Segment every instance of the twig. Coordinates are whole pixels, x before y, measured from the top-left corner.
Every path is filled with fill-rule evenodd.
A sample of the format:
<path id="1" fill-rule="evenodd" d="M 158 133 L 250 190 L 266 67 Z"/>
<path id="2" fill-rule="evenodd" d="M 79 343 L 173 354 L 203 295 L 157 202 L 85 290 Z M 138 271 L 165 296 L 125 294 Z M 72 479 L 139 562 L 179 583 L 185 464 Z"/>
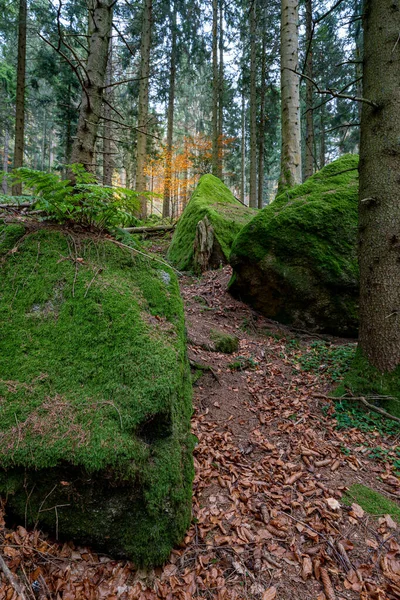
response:
<path id="1" fill-rule="evenodd" d="M 145 257 L 151 260 L 153 260 L 162 264 L 166 266 L 174 271 L 180 276 L 182 276 L 182 273 L 161 259 L 157 258 L 153 256 L 140 251 L 140 250 L 131 247 L 116 240 L 108 238 L 106 238 L 106 240 L 116 245 L 129 250 Z"/>
<path id="2" fill-rule="evenodd" d="M 0 567 L 6 577 L 17 594 L 20 596 L 20 600 L 27 600 L 27 592 L 26 588 L 16 577 L 10 570 L 6 564 L 3 558 L 0 553 Z"/>
<path id="3" fill-rule="evenodd" d="M 91 286 L 95 280 L 95 279 L 99 273 L 100 273 L 104 270 L 102 269 L 104 268 L 100 267 L 96 270 L 95 274 L 89 284 L 84 295 L 84 297 L 85 299 L 87 295 Z"/>

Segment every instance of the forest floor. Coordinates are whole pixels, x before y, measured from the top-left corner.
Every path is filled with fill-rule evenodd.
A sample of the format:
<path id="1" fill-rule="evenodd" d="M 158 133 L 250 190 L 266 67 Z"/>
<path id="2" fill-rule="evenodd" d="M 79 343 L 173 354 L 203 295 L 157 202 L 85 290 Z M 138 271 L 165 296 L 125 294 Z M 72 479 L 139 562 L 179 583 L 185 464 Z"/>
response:
<path id="1" fill-rule="evenodd" d="M 149 571 L 137 571 L 128 561 L 116 561 L 70 543 L 60 544 L 38 531 L 26 531 L 22 525 L 9 530 L 0 515 L 0 551 L 11 571 L 11 578 L 0 571 L 0 599 L 18 599 L 10 580 L 15 573 L 27 598 L 49 598 L 57 600 L 94 599 L 185 600 L 205 598 L 219 600 L 339 600 L 347 599 L 378 600 L 400 598 L 400 524 L 385 514 L 372 517 L 343 493 L 357 482 L 367 485 L 395 501 L 400 499 L 400 481 L 396 474 L 396 449 L 400 435 L 342 427 L 333 403 L 328 397 L 341 366 L 319 351 L 330 346 L 339 358 L 353 349 L 348 340 L 325 340 L 288 329 L 264 318 L 226 292 L 231 269 L 227 267 L 200 277 L 181 277 L 182 294 L 185 302 L 190 360 L 195 369 L 193 431 L 197 437 L 192 525 L 180 547 L 174 550 L 166 566 Z M 239 337 L 239 349 L 234 355 L 213 352 L 210 334 L 216 329 Z"/>

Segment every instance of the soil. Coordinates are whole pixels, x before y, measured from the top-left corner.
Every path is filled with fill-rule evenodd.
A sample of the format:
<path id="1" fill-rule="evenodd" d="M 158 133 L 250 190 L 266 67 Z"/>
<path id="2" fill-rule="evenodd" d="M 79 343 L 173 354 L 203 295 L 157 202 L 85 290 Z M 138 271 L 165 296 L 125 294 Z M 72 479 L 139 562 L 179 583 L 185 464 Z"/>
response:
<path id="1" fill-rule="evenodd" d="M 145 572 L 135 570 L 134 565 L 96 554 L 86 548 L 76 548 L 72 542 L 61 544 L 38 531 L 28 531 L 20 524 L 0 530 L 1 554 L 26 591 L 26 598 L 83 599 L 156 599 L 275 600 L 392 599 L 400 597 L 400 527 L 386 518 L 370 517 L 357 506 L 350 507 L 343 502 L 342 495 L 351 484 L 360 482 L 400 501 L 400 483 L 391 464 L 368 458 L 368 449 L 375 445 L 392 452 L 399 440 L 379 433 L 364 433 L 356 429 L 339 430 L 333 417 L 334 407 L 328 396 L 333 383 L 323 369 L 318 373 L 302 371 L 296 359 L 299 352 L 305 351 L 316 338 L 289 329 L 261 316 L 248 306 L 232 298 L 226 291 L 231 269 L 227 266 L 197 278 L 187 275 L 181 276 L 181 287 L 186 309 L 189 355 L 194 377 L 194 401 L 193 432 L 198 440 L 195 451 L 196 475 L 193 488 L 193 523 L 181 546 L 175 549 L 166 566 Z M 215 352 L 210 337 L 210 329 L 217 329 L 239 337 L 239 351 L 230 355 Z M 10 579 L 0 571 L 0 598 L 18 598 Z"/>

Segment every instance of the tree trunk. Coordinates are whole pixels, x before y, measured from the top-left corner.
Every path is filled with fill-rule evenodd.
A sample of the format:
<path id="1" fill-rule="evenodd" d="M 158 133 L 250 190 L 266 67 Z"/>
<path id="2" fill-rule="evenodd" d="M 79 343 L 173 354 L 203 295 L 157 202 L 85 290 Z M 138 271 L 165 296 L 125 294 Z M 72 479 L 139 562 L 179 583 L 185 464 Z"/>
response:
<path id="1" fill-rule="evenodd" d="M 175 85 L 176 79 L 176 57 L 177 35 L 177 15 L 176 0 L 173 4 L 171 15 L 171 45 L 170 66 L 169 89 L 169 93 L 167 122 L 167 138 L 166 159 L 164 185 L 163 212 L 163 218 L 168 218 L 171 213 L 171 193 L 172 171 L 173 132 L 174 122 Z"/>
<path id="2" fill-rule="evenodd" d="M 146 180 L 145 169 L 147 153 L 147 147 L 149 88 L 150 62 L 152 23 L 152 0 L 144 0 L 143 19 L 141 39 L 141 52 L 140 75 L 139 91 L 138 114 L 137 149 L 136 174 L 136 191 L 141 192 L 146 191 Z M 141 209 L 141 217 L 146 219 L 147 213 L 147 199 L 144 195 L 140 197 Z"/>
<path id="3" fill-rule="evenodd" d="M 219 166 L 219 158 L 218 154 L 219 146 L 218 140 L 219 136 L 218 127 L 218 111 L 219 89 L 218 53 L 218 0 L 213 0 L 212 5 L 212 12 L 213 16 L 212 27 L 212 50 L 213 72 L 213 79 L 212 83 L 213 93 L 212 116 L 212 174 L 218 177 L 220 175 Z"/>
<path id="4" fill-rule="evenodd" d="M 325 166 L 326 158 L 326 144 L 325 121 L 325 105 L 323 104 L 320 108 L 320 161 L 319 168 L 321 169 Z"/>
<path id="5" fill-rule="evenodd" d="M 8 172 L 9 149 L 9 130 L 7 124 L 5 124 L 4 144 L 3 167 L 3 171 L 6 175 Z M 7 195 L 8 193 L 8 188 L 7 177 L 3 177 L 2 184 L 2 190 L 3 194 Z"/>
<path id="6" fill-rule="evenodd" d="M 246 106 L 245 97 L 244 82 L 242 82 L 242 96 L 241 119 L 241 180 L 240 197 L 242 204 L 245 204 L 246 171 Z"/>
<path id="7" fill-rule="evenodd" d="M 250 180 L 249 207 L 257 208 L 257 100 L 256 77 L 256 0 L 251 0 L 250 17 Z"/>
<path id="8" fill-rule="evenodd" d="M 219 176 L 222 180 L 223 172 L 223 117 L 224 95 L 224 51 L 223 28 L 223 0 L 219 0 L 219 87 L 218 110 L 218 166 Z"/>
<path id="9" fill-rule="evenodd" d="M 26 45 L 27 23 L 27 0 L 20 0 L 19 5 L 18 47 L 17 70 L 16 107 L 15 129 L 14 160 L 13 164 L 14 168 L 22 167 L 23 163 L 24 148 L 25 118 L 25 89 L 26 67 Z M 22 184 L 15 184 L 12 189 L 12 193 L 16 196 L 21 195 L 22 191 Z"/>
<path id="10" fill-rule="evenodd" d="M 305 179 L 313 175 L 314 171 L 314 130 L 313 105 L 313 83 L 308 79 L 306 79 L 306 127 L 305 162 L 305 171 L 304 173 Z M 312 0 L 306 0 L 306 48 L 308 52 L 307 55 L 305 73 L 309 78 L 313 79 L 313 59 L 312 36 L 313 32 L 312 13 Z"/>
<path id="11" fill-rule="evenodd" d="M 112 178 L 114 169 L 113 150 L 113 129 L 111 121 L 108 119 L 112 118 L 110 104 L 112 104 L 113 97 L 112 88 L 106 87 L 104 93 L 104 105 L 103 107 L 104 121 L 103 156 L 103 185 L 108 186 L 112 186 Z M 108 57 L 106 75 L 106 86 L 110 85 L 112 81 L 112 73 L 113 67 L 112 54 L 113 50 L 112 43 L 112 37 L 110 37 L 108 53 Z"/>
<path id="12" fill-rule="evenodd" d="M 88 6 L 89 10 L 88 23 L 88 55 L 83 78 L 83 87 L 77 131 L 73 145 L 71 158 L 72 162 L 82 164 L 87 171 L 96 173 L 95 154 L 95 147 L 99 124 L 101 117 L 104 84 L 106 76 L 109 42 L 111 34 L 113 7 L 113 3 L 108 0 L 89 0 Z"/>
<path id="13" fill-rule="evenodd" d="M 300 115 L 299 77 L 294 71 L 298 71 L 298 0 L 282 0 L 281 21 L 281 111 L 282 133 L 281 168 L 279 187 L 279 191 L 292 186 L 301 182 L 302 175 L 301 168 L 301 138 Z"/>
<path id="14" fill-rule="evenodd" d="M 398 1 L 378 0 L 366 0 L 364 10 L 364 58 L 363 95 L 378 105 L 377 109 L 364 103 L 362 108 L 360 158 L 359 245 L 360 283 L 360 331 L 359 340 L 361 351 L 371 364 L 383 373 L 392 371 L 400 365 L 400 207 L 400 150 L 399 146 L 400 130 L 400 89 L 398 82 L 400 59 L 400 48 L 398 42 L 400 27 L 400 7 Z"/>
<path id="15" fill-rule="evenodd" d="M 260 118 L 259 131 L 258 133 L 259 137 L 258 160 L 258 208 L 262 209 L 263 205 L 264 185 L 264 157 L 265 135 L 265 106 L 266 84 L 266 33 L 264 29 L 262 42 L 261 75 L 260 104 Z"/>

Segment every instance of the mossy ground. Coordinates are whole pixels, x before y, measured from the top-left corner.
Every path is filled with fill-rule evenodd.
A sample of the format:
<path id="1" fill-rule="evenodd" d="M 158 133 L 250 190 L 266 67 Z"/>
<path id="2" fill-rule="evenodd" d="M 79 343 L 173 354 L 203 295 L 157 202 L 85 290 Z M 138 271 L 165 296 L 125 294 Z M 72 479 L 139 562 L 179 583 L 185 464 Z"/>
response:
<path id="1" fill-rule="evenodd" d="M 230 285 L 232 292 L 251 302 L 266 315 L 282 322 L 328 332 L 354 335 L 357 329 L 358 285 L 358 269 L 356 249 L 357 224 L 358 156 L 346 155 L 326 167 L 302 184 L 279 195 L 273 203 L 262 210 L 242 230 L 234 242 L 230 259 L 234 272 Z"/>
<path id="2" fill-rule="evenodd" d="M 210 331 L 210 336 L 214 343 L 215 349 L 216 351 L 228 354 L 231 354 L 237 351 L 239 346 L 239 339 L 235 336 L 226 333 L 218 330 L 214 329 Z"/>
<path id="3" fill-rule="evenodd" d="M 197 225 L 206 215 L 214 229 L 215 236 L 227 261 L 234 239 L 241 229 L 256 213 L 255 209 L 250 209 L 242 205 L 233 195 L 221 180 L 208 173 L 201 178 L 183 214 L 179 220 L 168 253 L 168 258 L 175 267 L 184 271 L 193 269 L 193 248 Z"/>
<path id="4" fill-rule="evenodd" d="M 335 393 L 338 396 L 343 396 L 348 392 L 355 397 L 363 396 L 372 404 L 376 403 L 395 416 L 400 417 L 400 367 L 389 373 L 382 373 L 372 366 L 370 364 L 359 348 L 358 348 L 354 358 L 344 380 Z"/>
<path id="5" fill-rule="evenodd" d="M 343 497 L 342 501 L 346 504 L 350 505 L 355 502 L 364 509 L 364 511 L 372 515 L 377 515 L 381 516 L 387 514 L 391 515 L 393 519 L 400 523 L 400 506 L 386 497 L 366 486 L 359 484 L 353 484 Z"/>
<path id="6" fill-rule="evenodd" d="M 57 519 L 60 533 L 86 540 L 146 564 L 159 563 L 166 559 L 173 544 L 181 539 L 190 520 L 191 484 L 193 474 L 191 436 L 189 432 L 191 411 L 191 386 L 186 351 L 183 308 L 175 275 L 168 267 L 117 246 L 109 241 L 48 228 L 30 232 L 19 226 L 0 226 L 0 492 L 9 494 L 10 509 L 32 521 L 38 520 L 54 530 Z M 68 505 L 55 512 L 46 508 L 61 504 Z M 31 492 L 27 504 L 27 489 Z"/>

